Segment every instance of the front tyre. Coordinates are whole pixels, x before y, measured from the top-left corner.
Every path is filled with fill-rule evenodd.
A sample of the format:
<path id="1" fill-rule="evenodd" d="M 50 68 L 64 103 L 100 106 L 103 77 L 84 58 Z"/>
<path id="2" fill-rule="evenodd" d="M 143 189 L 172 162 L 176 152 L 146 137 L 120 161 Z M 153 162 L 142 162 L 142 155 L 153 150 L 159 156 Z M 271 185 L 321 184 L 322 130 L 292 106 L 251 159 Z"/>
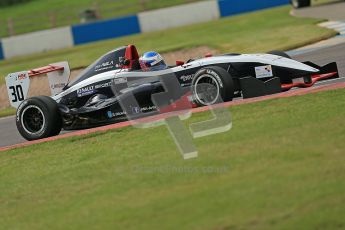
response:
<path id="1" fill-rule="evenodd" d="M 192 83 L 192 90 L 195 103 L 200 106 L 204 106 L 211 105 L 222 102 L 231 101 L 234 96 L 234 83 L 232 78 L 228 72 L 222 68 L 215 66 L 204 68 L 196 73 Z"/>
<path id="2" fill-rule="evenodd" d="M 44 138 L 54 136 L 59 134 L 62 128 L 62 119 L 56 102 L 52 98 L 44 96 L 39 96 L 37 97 L 29 98 L 21 103 L 17 110 L 16 117 L 16 125 L 19 132 L 25 139 L 30 141 Z"/>

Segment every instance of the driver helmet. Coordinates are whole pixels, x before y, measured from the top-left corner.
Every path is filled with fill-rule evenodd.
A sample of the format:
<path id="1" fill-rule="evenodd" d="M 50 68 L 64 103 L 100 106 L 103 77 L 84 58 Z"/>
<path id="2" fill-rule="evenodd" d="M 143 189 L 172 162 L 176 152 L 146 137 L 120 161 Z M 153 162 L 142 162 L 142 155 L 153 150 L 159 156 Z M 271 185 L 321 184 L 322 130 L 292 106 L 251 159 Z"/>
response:
<path id="1" fill-rule="evenodd" d="M 153 71 L 162 70 L 167 68 L 167 66 L 163 58 L 159 53 L 152 51 L 142 54 L 144 55 L 139 59 L 139 60 L 141 68 L 144 71 Z"/>

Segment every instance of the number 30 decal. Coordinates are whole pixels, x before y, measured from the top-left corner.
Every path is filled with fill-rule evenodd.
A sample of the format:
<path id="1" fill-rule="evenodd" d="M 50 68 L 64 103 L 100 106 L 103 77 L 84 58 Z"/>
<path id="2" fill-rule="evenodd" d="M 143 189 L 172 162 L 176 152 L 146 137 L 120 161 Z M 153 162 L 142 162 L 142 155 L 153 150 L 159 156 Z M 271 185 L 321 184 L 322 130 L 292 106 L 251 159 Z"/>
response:
<path id="1" fill-rule="evenodd" d="M 19 104 L 25 100 L 28 93 L 30 83 L 30 79 L 28 73 L 29 72 L 16 72 L 18 73 L 13 73 L 9 74 L 6 78 L 6 82 L 8 93 L 9 100 L 12 107 L 17 108 L 18 108 Z"/>
<path id="2" fill-rule="evenodd" d="M 9 88 L 11 91 L 11 95 L 13 96 L 12 98 L 12 102 L 22 101 L 24 100 L 24 96 L 22 87 L 21 85 L 17 85 L 15 86 L 10 86 Z"/>

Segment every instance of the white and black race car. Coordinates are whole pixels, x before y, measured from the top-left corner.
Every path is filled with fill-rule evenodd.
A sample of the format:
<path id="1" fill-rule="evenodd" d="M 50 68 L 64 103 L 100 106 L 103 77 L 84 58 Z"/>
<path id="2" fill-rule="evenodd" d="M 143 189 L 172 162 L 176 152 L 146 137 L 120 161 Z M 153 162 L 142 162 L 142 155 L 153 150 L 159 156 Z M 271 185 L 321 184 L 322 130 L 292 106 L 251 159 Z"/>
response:
<path id="1" fill-rule="evenodd" d="M 6 79 L 9 98 L 12 106 L 17 108 L 16 119 L 17 128 L 21 135 L 28 140 L 34 140 L 52 136 L 59 134 L 62 129 L 68 130 L 83 129 L 161 113 L 179 109 L 184 109 L 188 106 L 206 106 L 225 101 L 230 101 L 236 97 L 249 98 L 278 93 L 288 90 L 294 87 L 309 87 L 319 80 L 339 77 L 336 63 L 331 63 L 325 66 L 321 67 L 309 62 L 303 63 L 293 60 L 285 53 L 276 51 L 269 54 L 227 54 L 216 56 L 207 55 L 206 57 L 185 62 L 177 61 L 175 65 L 163 70 L 155 71 L 142 71 L 139 64 L 139 55 L 134 45 L 128 45 L 113 50 L 104 55 L 88 67 L 73 81 L 69 82 L 70 70 L 67 62 L 57 63 L 31 70 L 9 74 Z M 27 98 L 30 84 L 30 77 L 47 73 L 52 97 L 42 96 Z"/>

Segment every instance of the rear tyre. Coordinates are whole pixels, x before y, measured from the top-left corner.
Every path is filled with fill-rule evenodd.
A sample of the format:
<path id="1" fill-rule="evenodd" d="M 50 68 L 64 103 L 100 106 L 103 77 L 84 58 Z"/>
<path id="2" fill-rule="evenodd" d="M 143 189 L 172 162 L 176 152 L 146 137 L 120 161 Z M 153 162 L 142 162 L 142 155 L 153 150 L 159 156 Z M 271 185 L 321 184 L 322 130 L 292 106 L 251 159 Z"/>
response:
<path id="1" fill-rule="evenodd" d="M 227 71 L 220 67 L 212 66 L 214 67 L 209 67 L 201 69 L 196 73 L 194 78 L 192 82 L 192 90 L 195 103 L 200 106 L 204 106 L 216 104 L 222 102 L 231 101 L 234 96 L 234 83 L 232 78 Z"/>
<path id="2" fill-rule="evenodd" d="M 291 3 L 294 8 L 299 9 L 297 8 L 309 7 L 311 4 L 311 0 L 291 0 Z"/>
<path id="3" fill-rule="evenodd" d="M 21 103 L 17 110 L 16 117 L 16 122 L 17 128 L 19 132 L 25 139 L 30 141 L 44 138 L 54 136 L 59 134 L 62 128 L 62 119 L 56 102 L 52 98 L 44 96 L 40 96 L 36 97 L 30 98 Z"/>
<path id="4" fill-rule="evenodd" d="M 268 52 L 268 54 L 277 55 L 277 56 L 286 57 L 284 58 L 292 59 L 291 56 L 290 56 L 286 53 L 282 51 L 275 50 L 273 51 Z"/>

